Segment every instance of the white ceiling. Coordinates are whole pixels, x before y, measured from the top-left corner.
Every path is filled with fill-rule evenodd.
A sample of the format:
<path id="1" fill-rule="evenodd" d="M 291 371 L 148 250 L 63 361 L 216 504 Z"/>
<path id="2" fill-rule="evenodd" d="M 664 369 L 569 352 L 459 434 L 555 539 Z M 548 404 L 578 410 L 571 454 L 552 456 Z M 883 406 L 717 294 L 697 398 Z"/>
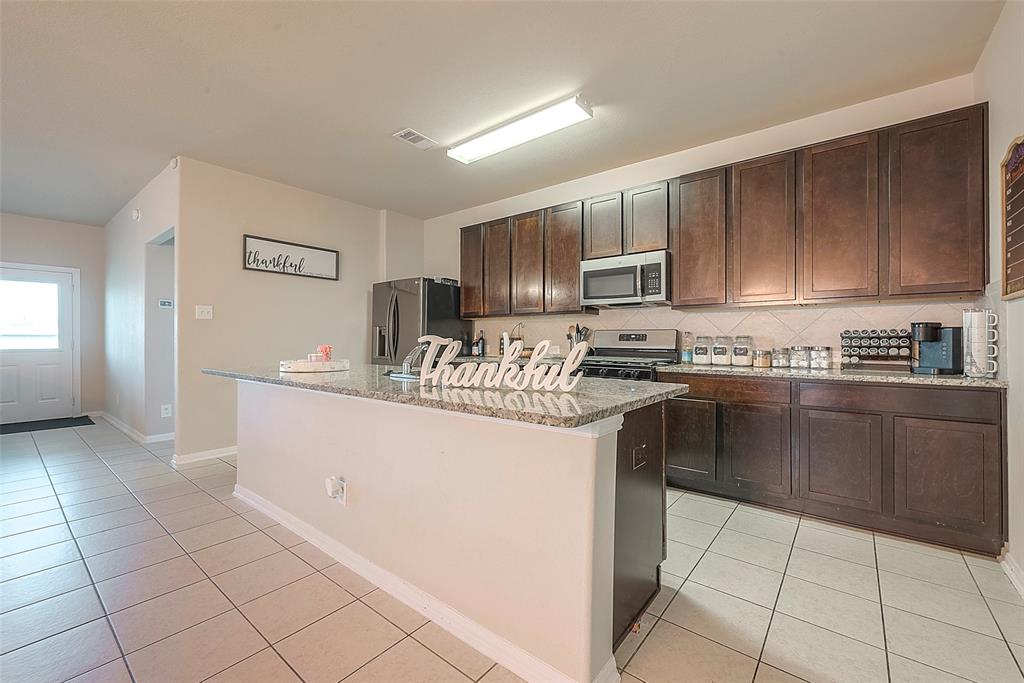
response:
<path id="1" fill-rule="evenodd" d="M 0 207 L 4 211 L 102 225 L 175 155 L 180 154 L 363 204 L 427 218 L 972 71 L 1001 7 L 1002 2 L 410 2 L 248 2 L 2 2 L 0 28 Z M 552 100 L 579 91 L 593 104 L 595 119 L 468 166 L 446 158 L 443 147 Z M 439 141 L 443 146 L 424 152 L 389 137 L 407 125 Z"/>

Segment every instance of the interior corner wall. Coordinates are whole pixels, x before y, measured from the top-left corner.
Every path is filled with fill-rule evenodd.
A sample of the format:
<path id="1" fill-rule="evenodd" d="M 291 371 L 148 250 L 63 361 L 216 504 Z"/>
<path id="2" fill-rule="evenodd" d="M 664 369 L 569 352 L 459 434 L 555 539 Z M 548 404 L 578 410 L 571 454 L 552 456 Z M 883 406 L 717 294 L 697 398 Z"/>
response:
<path id="1" fill-rule="evenodd" d="M 131 431 L 136 438 L 149 436 L 146 418 L 145 355 L 146 245 L 159 235 L 174 227 L 178 221 L 180 169 L 169 165 L 122 207 L 106 226 L 107 240 L 105 312 L 106 402 L 105 412 L 123 428 Z M 140 213 L 138 221 L 132 215 L 137 208 Z"/>
<path id="2" fill-rule="evenodd" d="M 103 227 L 36 218 L 3 212 L 0 216 L 0 259 L 9 262 L 78 268 L 80 272 L 80 314 L 81 412 L 103 411 L 105 407 L 104 314 L 104 294 L 106 235 Z"/>
<path id="3" fill-rule="evenodd" d="M 369 361 L 369 317 L 371 284 L 381 276 L 381 211 L 183 157 L 181 164 L 181 215 L 175 233 L 177 281 L 176 305 L 177 343 L 176 457 L 189 460 L 236 447 L 236 381 L 201 374 L 203 367 L 226 368 L 260 366 L 275 371 L 278 360 L 302 358 L 323 342 L 334 346 L 334 356 L 357 362 Z M 243 233 L 340 250 L 340 281 L 333 281 L 246 270 L 242 266 Z M 194 309 L 200 303 L 214 306 L 213 320 L 195 320 Z"/>
<path id="4" fill-rule="evenodd" d="M 1004 302 L 1000 301 L 1003 250 L 1001 224 L 1002 210 L 999 167 L 1011 141 L 1024 133 L 1024 51 L 1024 2 L 1007 2 L 1004 7 L 973 74 L 977 99 L 989 101 L 989 202 L 991 278 L 990 297 L 1001 317 L 1001 372 L 1008 381 L 1008 447 L 1009 551 L 1018 570 L 1024 569 L 1024 395 L 1024 357 L 1020 354 L 1024 345 L 1024 297 Z"/>
<path id="5" fill-rule="evenodd" d="M 145 355 L 145 411 L 146 435 L 150 437 L 174 433 L 174 416 L 162 417 L 161 409 L 164 404 L 173 406 L 175 389 L 174 310 L 159 307 L 160 299 L 173 301 L 175 284 L 174 273 L 174 244 L 145 244 L 145 297 L 144 301 Z"/>
<path id="6" fill-rule="evenodd" d="M 969 105 L 976 103 L 972 75 L 961 76 L 815 115 L 783 124 L 628 165 L 509 198 L 425 220 L 424 271 L 437 276 L 459 277 L 459 228 L 486 221 L 601 194 L 757 157 Z"/>

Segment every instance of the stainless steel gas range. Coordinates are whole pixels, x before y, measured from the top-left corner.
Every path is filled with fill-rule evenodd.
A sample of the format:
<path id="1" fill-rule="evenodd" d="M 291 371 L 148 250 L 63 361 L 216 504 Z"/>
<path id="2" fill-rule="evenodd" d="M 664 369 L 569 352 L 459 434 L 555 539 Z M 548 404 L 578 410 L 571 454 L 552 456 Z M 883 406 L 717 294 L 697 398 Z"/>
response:
<path id="1" fill-rule="evenodd" d="M 592 345 L 594 354 L 587 357 L 581 365 L 584 376 L 652 381 L 656 380 L 656 367 L 678 362 L 678 331 L 657 329 L 621 329 L 617 330 L 596 330 L 593 334 Z"/>

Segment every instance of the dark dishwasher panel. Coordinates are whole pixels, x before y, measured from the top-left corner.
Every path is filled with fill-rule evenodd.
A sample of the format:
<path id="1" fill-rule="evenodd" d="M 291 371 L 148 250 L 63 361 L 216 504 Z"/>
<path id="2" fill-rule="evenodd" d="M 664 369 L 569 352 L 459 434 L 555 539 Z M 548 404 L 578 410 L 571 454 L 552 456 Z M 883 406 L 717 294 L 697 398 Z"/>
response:
<path id="1" fill-rule="evenodd" d="M 659 403 L 624 414 L 624 425 L 618 434 L 615 511 L 613 603 L 613 644 L 617 647 L 660 589 L 660 564 L 665 558 L 665 530 L 663 420 L 664 403 Z"/>

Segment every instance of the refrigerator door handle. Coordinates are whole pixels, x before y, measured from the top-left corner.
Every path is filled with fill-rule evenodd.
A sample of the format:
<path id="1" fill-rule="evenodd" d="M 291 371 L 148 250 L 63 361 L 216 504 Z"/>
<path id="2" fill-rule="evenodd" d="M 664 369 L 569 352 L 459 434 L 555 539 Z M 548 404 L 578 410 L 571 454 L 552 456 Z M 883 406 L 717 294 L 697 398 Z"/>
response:
<path id="1" fill-rule="evenodd" d="M 389 319 L 390 335 L 389 354 L 390 358 L 393 363 L 397 363 L 399 328 L 398 305 L 398 292 L 393 290 L 392 297 L 389 309 Z"/>

